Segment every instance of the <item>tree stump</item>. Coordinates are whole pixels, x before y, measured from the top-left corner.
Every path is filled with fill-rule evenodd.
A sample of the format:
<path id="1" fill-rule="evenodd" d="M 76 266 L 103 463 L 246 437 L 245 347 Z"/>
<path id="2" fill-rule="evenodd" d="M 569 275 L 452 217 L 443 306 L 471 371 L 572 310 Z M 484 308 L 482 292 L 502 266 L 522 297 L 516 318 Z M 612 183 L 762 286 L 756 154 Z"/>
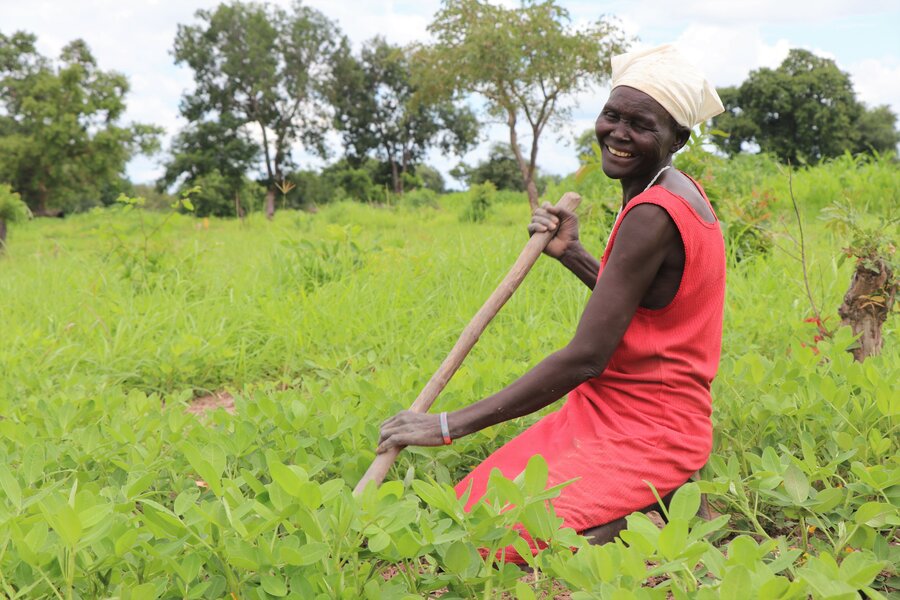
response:
<path id="1" fill-rule="evenodd" d="M 860 260 L 853 275 L 850 286 L 838 311 L 842 320 L 841 324 L 850 326 L 855 334 L 859 336 L 858 343 L 852 350 L 855 359 L 861 363 L 866 357 L 879 354 L 883 344 L 881 328 L 893 306 L 898 286 L 892 270 L 882 258 L 866 260 Z"/>

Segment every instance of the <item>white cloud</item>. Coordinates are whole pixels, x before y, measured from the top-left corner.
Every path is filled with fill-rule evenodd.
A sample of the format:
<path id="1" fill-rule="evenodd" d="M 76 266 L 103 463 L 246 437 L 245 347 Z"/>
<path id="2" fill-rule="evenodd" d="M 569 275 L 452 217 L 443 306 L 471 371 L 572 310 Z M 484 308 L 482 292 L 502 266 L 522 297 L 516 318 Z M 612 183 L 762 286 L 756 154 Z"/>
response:
<path id="1" fill-rule="evenodd" d="M 668 0 L 630 0 L 626 1 L 614 1 L 605 6 L 605 10 L 614 14 L 627 15 L 643 25 L 655 27 L 675 23 L 752 24 L 761 25 L 822 22 L 846 17 L 867 15 L 896 9 L 896 3 L 891 0 L 871 0 L 863 4 L 853 3 L 843 0 L 792 1 L 776 0 L 684 0 L 676 5 Z M 578 12 L 597 12 L 596 3 L 589 0 L 570 2 Z"/>
<path id="2" fill-rule="evenodd" d="M 850 65 L 848 70 L 860 99 L 871 106 L 883 104 L 888 104 L 892 106 L 895 114 L 900 114 L 900 61 L 895 57 L 888 57 L 883 59 L 866 59 Z"/>

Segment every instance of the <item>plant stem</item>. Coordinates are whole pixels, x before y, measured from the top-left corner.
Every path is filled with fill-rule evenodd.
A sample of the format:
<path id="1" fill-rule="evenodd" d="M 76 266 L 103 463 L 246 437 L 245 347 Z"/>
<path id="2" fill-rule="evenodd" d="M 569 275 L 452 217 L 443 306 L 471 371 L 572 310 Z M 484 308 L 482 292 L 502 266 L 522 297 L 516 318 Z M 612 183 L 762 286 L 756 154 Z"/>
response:
<path id="1" fill-rule="evenodd" d="M 789 193 L 799 229 L 800 237 L 800 257 L 804 284 L 807 296 L 816 319 L 816 324 L 820 334 L 824 337 L 831 337 L 831 332 L 826 329 L 822 323 L 821 314 L 816 305 L 810 288 L 807 267 L 805 248 L 805 240 L 801 216 L 799 210 L 793 191 L 792 182 L 792 168 L 789 162 L 788 167 Z"/>

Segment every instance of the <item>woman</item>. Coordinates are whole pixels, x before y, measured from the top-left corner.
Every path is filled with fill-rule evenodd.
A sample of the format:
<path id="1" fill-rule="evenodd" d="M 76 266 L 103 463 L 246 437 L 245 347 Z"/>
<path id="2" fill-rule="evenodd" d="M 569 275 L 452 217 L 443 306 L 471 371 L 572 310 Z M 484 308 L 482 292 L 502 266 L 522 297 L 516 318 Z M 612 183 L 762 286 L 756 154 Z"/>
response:
<path id="1" fill-rule="evenodd" d="M 650 482 L 662 496 L 674 491 L 708 460 L 712 442 L 710 385 L 719 362 L 725 275 L 724 244 L 717 219 L 701 187 L 687 175 L 671 168 L 672 156 L 689 140 L 690 128 L 724 110 L 713 87 L 670 45 L 612 58 L 612 92 L 595 125 L 605 175 L 621 182 L 624 202 L 600 262 L 580 244 L 576 215 L 547 205 L 533 214 L 529 232 L 556 231 L 545 252 L 557 259 L 593 291 L 571 341 L 500 392 L 459 410 L 439 415 L 402 412 L 383 423 L 378 452 L 400 445 L 439 445 L 489 426 L 537 411 L 569 393 L 566 403 L 496 451 L 456 486 L 460 496 L 471 487 L 467 510 L 483 496 L 491 469 L 498 468 L 510 479 L 522 471 L 531 455 L 542 454 L 548 464 L 550 486 L 576 478 L 552 504 L 566 526 L 605 541 L 620 528 L 622 516 L 655 504 Z"/>

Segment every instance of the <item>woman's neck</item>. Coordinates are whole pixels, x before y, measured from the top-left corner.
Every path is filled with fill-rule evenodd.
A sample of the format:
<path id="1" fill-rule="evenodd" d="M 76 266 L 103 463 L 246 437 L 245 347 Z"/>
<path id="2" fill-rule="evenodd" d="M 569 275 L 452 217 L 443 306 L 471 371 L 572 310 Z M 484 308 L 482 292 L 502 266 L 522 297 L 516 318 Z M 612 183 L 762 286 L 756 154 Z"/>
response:
<path id="1" fill-rule="evenodd" d="M 672 168 L 671 158 L 660 165 L 653 171 L 649 174 L 637 178 L 626 180 L 624 179 L 620 181 L 623 193 L 623 209 L 635 197 L 663 179 L 665 172 Z"/>

